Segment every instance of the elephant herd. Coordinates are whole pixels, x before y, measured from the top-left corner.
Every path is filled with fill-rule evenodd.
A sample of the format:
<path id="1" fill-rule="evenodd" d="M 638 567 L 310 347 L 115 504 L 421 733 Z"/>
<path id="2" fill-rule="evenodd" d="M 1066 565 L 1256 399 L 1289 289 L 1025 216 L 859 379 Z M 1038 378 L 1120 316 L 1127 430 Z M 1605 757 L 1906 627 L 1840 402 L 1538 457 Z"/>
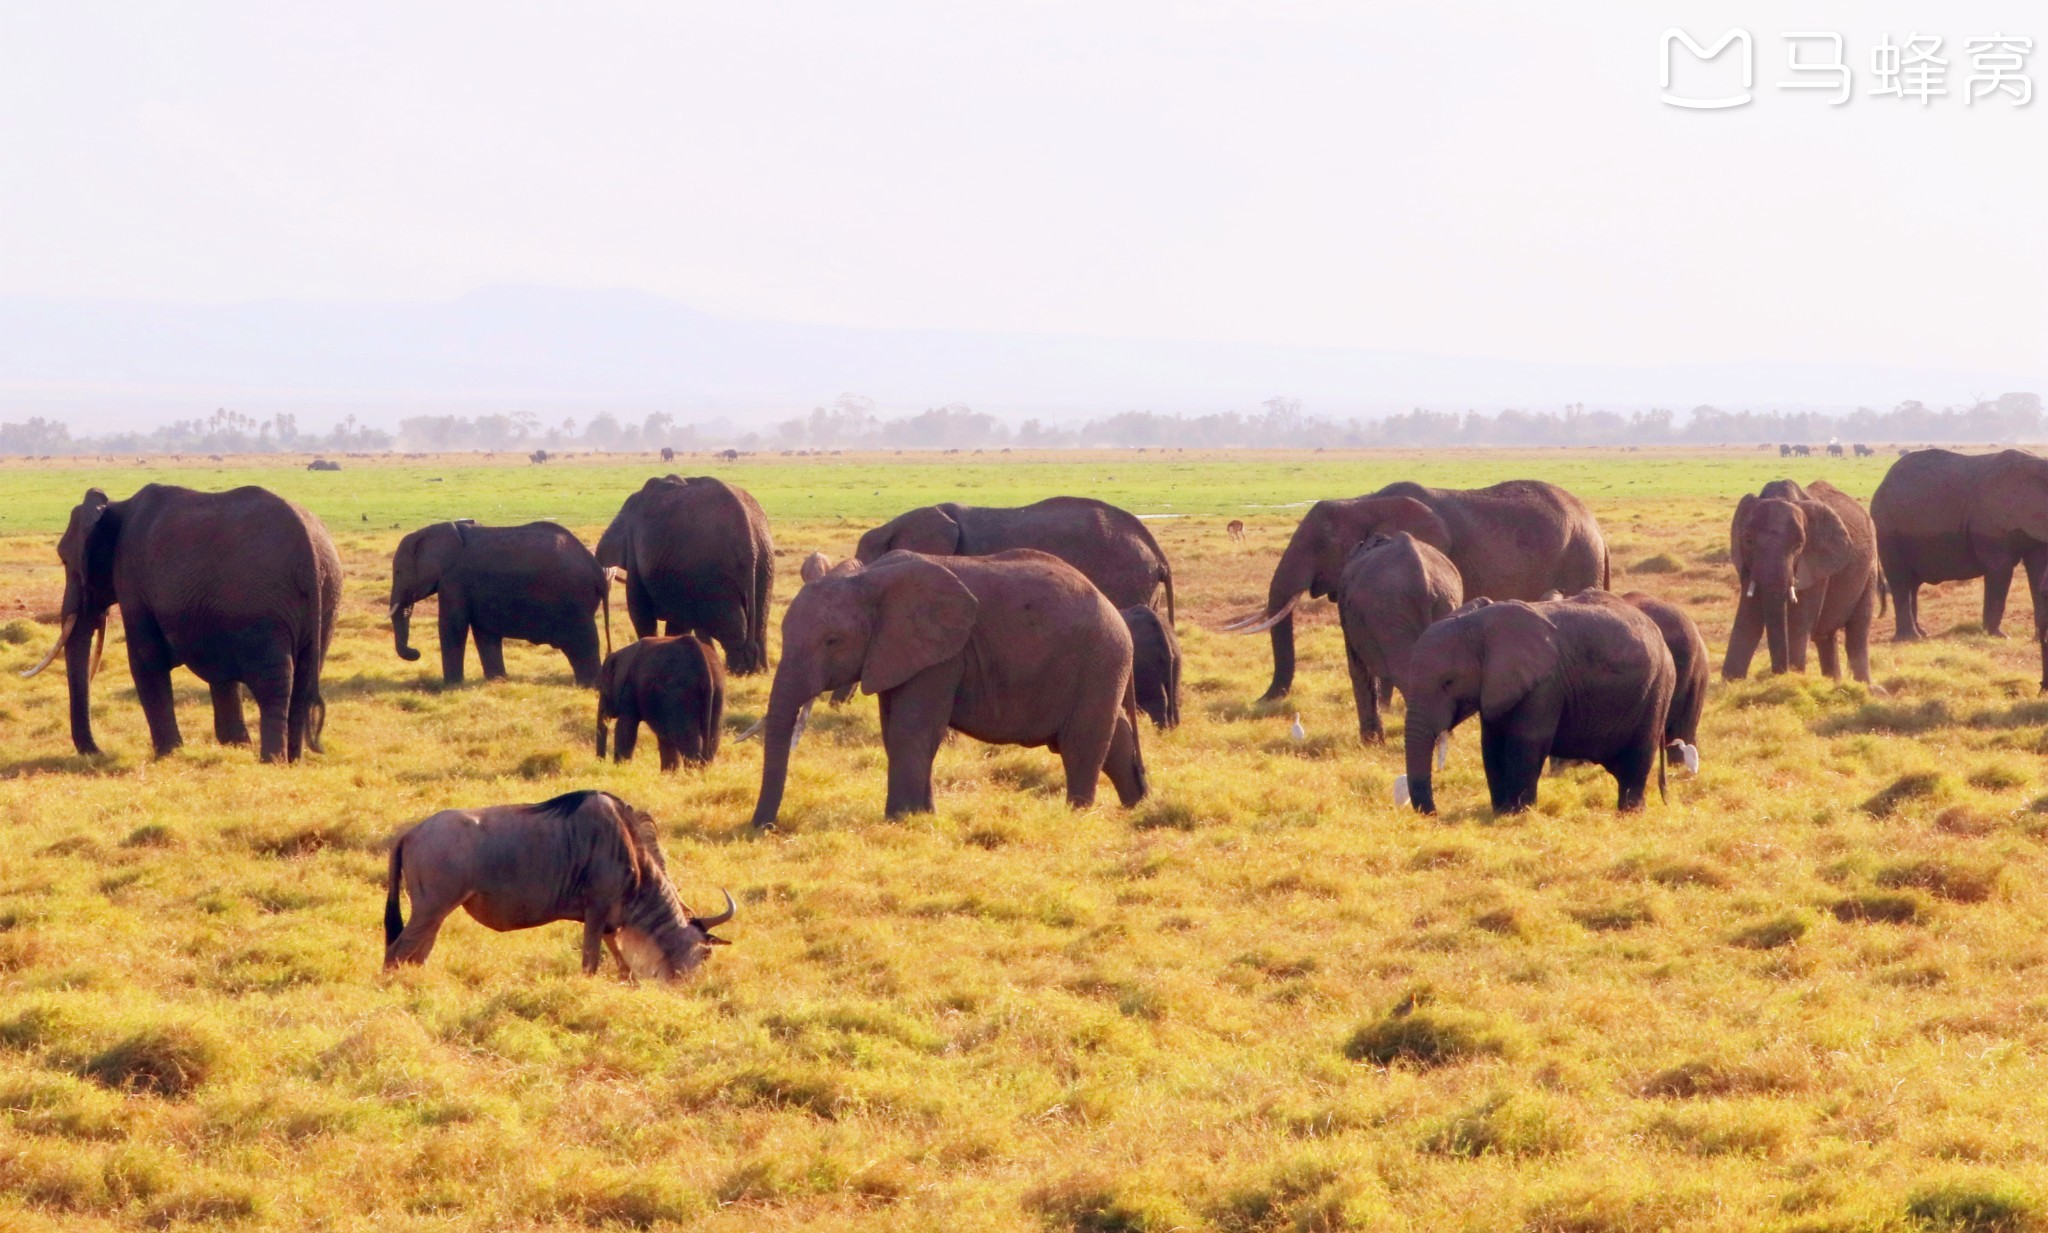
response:
<path id="1" fill-rule="evenodd" d="M 1273 673 L 1263 701 L 1285 697 L 1295 676 L 1294 613 L 1304 596 L 1335 600 L 1363 741 L 1383 740 L 1380 709 L 1397 690 L 1406 700 L 1405 769 L 1396 798 L 1434 810 L 1432 774 L 1450 731 L 1476 713 L 1491 805 L 1504 813 L 1534 804 L 1542 768 L 1556 759 L 1594 762 L 1616 778 L 1620 809 L 1637 809 L 1673 755 L 1692 767 L 1709 666 L 1697 628 L 1680 608 L 1642 594 L 1612 595 L 1608 544 L 1586 504 L 1547 482 L 1512 481 L 1466 491 L 1397 483 L 1360 497 L 1317 502 L 1301 519 L 1274 568 L 1263 609 L 1225 628 L 1270 637 Z M 836 565 L 814 553 L 783 619 L 781 649 L 760 731 L 765 756 L 753 824 L 776 824 L 792 753 L 818 696 L 878 695 L 890 817 L 932 809 L 932 761 L 949 730 L 994 743 L 1050 748 L 1061 759 L 1070 803 L 1089 805 L 1105 773 L 1127 807 L 1148 793 L 1138 717 L 1170 729 L 1180 718 L 1173 570 L 1139 518 L 1092 498 L 1058 497 L 1010 510 L 948 503 L 913 510 L 862 535 L 853 558 Z M 486 678 L 504 676 L 504 638 L 559 648 L 579 685 L 597 690 L 597 754 L 630 758 L 642 723 L 654 730 L 664 770 L 716 757 L 724 720 L 725 676 L 766 672 L 775 550 L 763 510 L 746 491 L 714 478 L 669 475 L 628 495 L 592 552 L 562 526 L 438 523 L 407 534 L 393 553 L 389 613 L 397 654 L 416 661 L 409 615 L 420 600 L 437 595 L 443 680 L 460 682 L 472 638 Z M 169 671 L 184 664 L 210 686 L 218 740 L 246 744 L 242 690 L 257 702 L 262 758 L 288 761 L 321 746 L 321 668 L 334 632 L 342 574 L 334 545 L 313 516 L 259 487 L 212 494 L 152 483 L 122 502 L 90 489 L 58 542 L 66 582 L 57 644 L 30 675 L 64 654 L 74 747 L 96 754 L 88 703 L 110 607 L 122 606 L 131 671 L 157 754 L 179 747 Z M 1926 449 L 1902 456 L 1879 486 L 1868 511 L 1830 484 L 1775 481 L 1736 505 L 1728 545 L 1740 592 L 1722 676 L 1744 677 L 1761 642 L 1774 672 L 1803 671 L 1810 643 L 1826 675 L 1848 673 L 1868 683 L 1870 624 L 1892 602 L 1900 641 L 1919 637 L 1920 583 L 1984 577 L 1984 630 L 1997 634 L 2014 566 L 2025 564 L 2041 637 L 2048 629 L 2048 461 L 2016 450 L 1978 457 Z M 609 593 L 622 584 L 636 642 L 610 650 Z"/>

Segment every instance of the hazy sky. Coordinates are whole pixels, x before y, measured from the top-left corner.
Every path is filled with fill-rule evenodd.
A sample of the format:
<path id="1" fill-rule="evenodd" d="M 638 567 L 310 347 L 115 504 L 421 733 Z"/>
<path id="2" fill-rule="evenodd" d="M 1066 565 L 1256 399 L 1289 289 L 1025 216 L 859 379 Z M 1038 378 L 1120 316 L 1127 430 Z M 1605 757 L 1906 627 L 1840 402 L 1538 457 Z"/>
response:
<path id="1" fill-rule="evenodd" d="M 1476 3 L 786 3 L 99 3 L 0 0 L 0 294 L 171 299 L 438 299 L 501 283 L 640 288 L 719 313 L 763 319 L 1334 345 L 1591 363 L 1809 360 L 2048 372 L 2048 100 L 1962 102 L 1965 38 L 2001 31 L 2043 42 L 2027 71 L 2048 86 L 2048 9 L 2024 3 Z M 1738 24 L 1755 34 L 1755 102 L 1735 111 L 1687 112 L 1658 102 L 1657 35 L 1676 24 L 1707 40 Z M 1866 96 L 1870 44 L 1912 32 L 1943 35 L 1950 96 L 1929 106 Z M 1787 29 L 1842 32 L 1857 95 L 1846 107 L 1781 89 Z"/>

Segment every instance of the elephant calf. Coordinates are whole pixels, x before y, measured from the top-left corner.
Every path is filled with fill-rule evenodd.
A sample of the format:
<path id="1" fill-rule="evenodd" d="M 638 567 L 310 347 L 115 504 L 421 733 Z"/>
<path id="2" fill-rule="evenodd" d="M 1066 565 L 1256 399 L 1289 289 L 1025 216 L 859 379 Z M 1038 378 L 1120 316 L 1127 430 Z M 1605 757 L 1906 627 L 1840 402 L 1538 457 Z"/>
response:
<path id="1" fill-rule="evenodd" d="M 1405 688 L 1409 655 L 1424 629 L 1446 616 L 1463 602 L 1463 583 L 1455 565 L 1440 551 L 1399 530 L 1390 536 L 1375 534 L 1354 549 L 1343 568 L 1335 594 L 1358 715 L 1360 740 L 1377 745 L 1384 739 L 1379 706 L 1388 687 Z"/>
<path id="2" fill-rule="evenodd" d="M 444 683 L 455 684 L 464 680 L 466 644 L 473 635 L 486 680 L 506 677 L 502 640 L 509 638 L 555 647 L 564 653 L 579 687 L 588 687 L 596 677 L 600 663 L 596 615 L 602 605 L 609 635 L 609 580 L 590 550 L 569 530 L 548 521 L 510 527 L 486 527 L 464 520 L 436 523 L 406 535 L 393 554 L 390 613 L 397 655 L 410 662 L 421 656 L 409 643 L 411 610 L 419 600 L 439 595 L 439 635 Z"/>
<path id="3" fill-rule="evenodd" d="M 1617 779 L 1620 810 L 1641 809 L 1651 769 L 1660 770 L 1676 676 L 1672 656 L 1657 625 L 1639 609 L 1605 591 L 1587 590 L 1569 599 L 1537 602 L 1474 600 L 1419 636 L 1410 657 L 1405 743 L 1407 792 L 1418 812 L 1435 813 L 1431 760 L 1440 736 L 1476 712 L 1480 716 L 1482 759 L 1495 812 L 1516 813 L 1535 804 L 1542 768 L 1549 757 L 1596 762 Z"/>
<path id="4" fill-rule="evenodd" d="M 1126 807 L 1144 798 L 1147 788 L 1137 730 L 1131 636 L 1117 609 L 1080 571 L 1049 554 L 1024 548 L 986 556 L 936 557 L 901 550 L 885 553 L 871 563 L 847 562 L 800 590 L 784 614 L 782 648 L 764 724 L 764 765 L 753 825 L 769 829 L 779 816 L 794 732 L 802 711 L 820 694 L 855 685 L 878 696 L 888 767 L 887 817 L 932 810 L 932 766 L 949 728 L 989 743 L 1051 748 L 1063 761 L 1069 803 L 1092 806 L 1099 777 L 1107 773 Z"/>
<path id="5" fill-rule="evenodd" d="M 724 715 L 725 674 L 713 645 L 694 635 L 643 638 L 608 656 L 597 678 L 596 754 L 601 760 L 607 754 L 609 724 L 615 719 L 619 727 L 612 747 L 615 762 L 632 759 L 640 724 L 644 721 L 656 735 L 662 771 L 673 771 L 683 762 L 706 765 L 716 758 Z"/>
<path id="6" fill-rule="evenodd" d="M 651 818 L 611 794 L 579 790 L 539 804 L 440 811 L 409 830 L 392 847 L 387 880 L 385 967 L 425 963 L 445 919 L 459 906 L 488 928 L 502 932 L 569 920 L 583 923 L 583 972 L 590 976 L 600 967 L 600 943 L 609 947 L 623 974 L 673 980 L 691 973 L 721 940 L 709 932 L 735 915 L 729 893 L 725 911 L 713 917 L 692 917 L 670 881 Z M 414 919 L 407 924 L 401 912 L 401 886 L 412 901 Z"/>
<path id="7" fill-rule="evenodd" d="M 1137 706 L 1161 730 L 1177 727 L 1180 720 L 1179 706 L 1181 655 L 1177 640 L 1169 623 L 1147 604 L 1124 608 L 1121 613 L 1131 637 L 1133 649 L 1133 680 Z"/>

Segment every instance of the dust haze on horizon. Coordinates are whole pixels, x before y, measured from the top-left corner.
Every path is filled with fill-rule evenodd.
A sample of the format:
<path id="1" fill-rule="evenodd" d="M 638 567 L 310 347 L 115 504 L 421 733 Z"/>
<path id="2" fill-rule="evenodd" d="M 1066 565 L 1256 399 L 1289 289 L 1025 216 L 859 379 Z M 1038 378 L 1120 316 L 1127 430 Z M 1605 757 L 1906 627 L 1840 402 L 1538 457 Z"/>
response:
<path id="1" fill-rule="evenodd" d="M 1790 18 L 1734 3 L 1574 4 L 1063 3 L 701 6 L 357 5 L 343 13 L 211 2 L 162 11 L 94 3 L 0 9 L 0 294 L 22 341 L 0 349 L 0 411 L 95 406 L 94 416 L 233 405 L 470 407 L 516 401 L 727 414 L 797 412 L 851 390 L 891 403 L 1084 413 L 1129 407 L 1248 411 L 1275 394 L 1337 416 L 1407 405 L 1750 402 L 1958 402 L 2041 386 L 2048 367 L 2045 102 L 1964 101 L 1965 39 L 1997 32 L 2048 39 L 2048 18 L 2020 3 L 1812 3 Z M 558 366 L 404 353 L 405 313 L 442 313 L 506 286 L 640 295 L 715 324 L 803 323 L 748 352 L 753 368 L 719 380 L 658 371 L 667 333 L 563 342 Z M 1727 112 L 1685 111 L 1658 102 L 1657 38 L 1672 26 L 1709 40 L 1738 25 L 1755 36 L 1755 101 Z M 1912 32 L 1944 37 L 1950 95 L 1927 105 L 1867 96 L 1870 44 Z M 1848 105 L 1785 89 L 1785 28 L 1840 32 L 1857 79 Z M 195 357 L 159 356 L 183 313 L 228 341 Z M 421 351 L 507 337 L 490 322 L 415 333 Z M 1176 383 L 1177 357 L 1215 344 L 1215 367 Z M 1031 387 L 1045 353 L 1086 357 Z"/>

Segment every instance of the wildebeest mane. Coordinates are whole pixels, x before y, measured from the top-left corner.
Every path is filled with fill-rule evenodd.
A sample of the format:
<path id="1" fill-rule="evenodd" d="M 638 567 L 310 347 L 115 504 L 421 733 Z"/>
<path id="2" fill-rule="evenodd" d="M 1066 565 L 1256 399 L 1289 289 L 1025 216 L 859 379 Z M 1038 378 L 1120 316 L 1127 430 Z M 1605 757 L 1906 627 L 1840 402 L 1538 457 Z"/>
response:
<path id="1" fill-rule="evenodd" d="M 536 814 L 549 815 L 565 818 L 572 816 L 592 797 L 604 794 L 596 790 L 585 789 L 565 793 L 532 807 Z"/>

